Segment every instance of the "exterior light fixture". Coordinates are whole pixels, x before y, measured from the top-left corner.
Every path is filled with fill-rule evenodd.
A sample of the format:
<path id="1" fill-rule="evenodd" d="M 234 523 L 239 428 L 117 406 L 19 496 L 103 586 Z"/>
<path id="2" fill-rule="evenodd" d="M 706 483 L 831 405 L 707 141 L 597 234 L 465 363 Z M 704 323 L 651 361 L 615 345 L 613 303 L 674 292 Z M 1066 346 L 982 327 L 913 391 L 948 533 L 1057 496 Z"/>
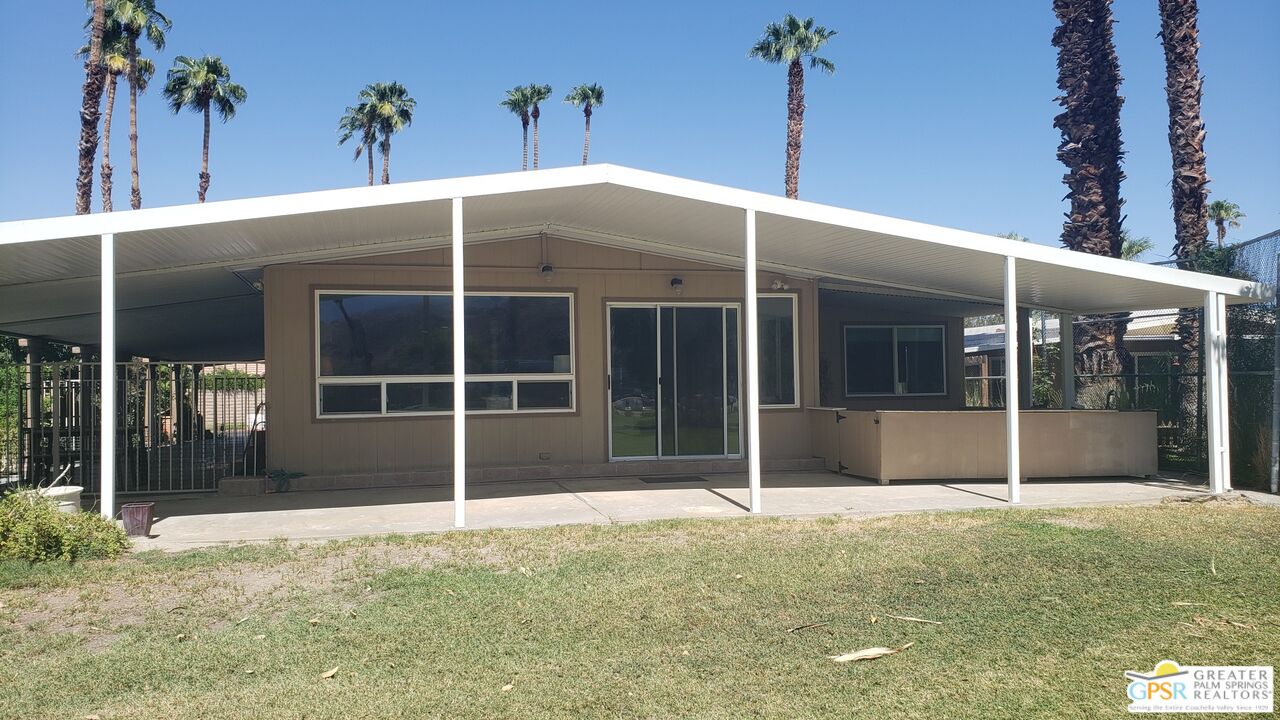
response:
<path id="1" fill-rule="evenodd" d="M 683 290 L 683 279 L 677 276 L 672 278 L 670 281 L 670 286 L 676 295 L 681 295 Z"/>
<path id="2" fill-rule="evenodd" d="M 542 279 L 549 283 L 552 281 L 554 274 L 554 267 L 548 263 L 542 263 L 539 268 L 539 272 Z"/>

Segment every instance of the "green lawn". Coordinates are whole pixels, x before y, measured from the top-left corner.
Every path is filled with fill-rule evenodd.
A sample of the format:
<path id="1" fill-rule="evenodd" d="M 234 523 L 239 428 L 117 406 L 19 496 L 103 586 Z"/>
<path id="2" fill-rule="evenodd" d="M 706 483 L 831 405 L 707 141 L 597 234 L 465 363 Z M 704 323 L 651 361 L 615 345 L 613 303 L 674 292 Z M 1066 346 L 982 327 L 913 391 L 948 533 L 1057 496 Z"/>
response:
<path id="1" fill-rule="evenodd" d="M 1247 505 L 1173 503 L 1156 507 L 1048 511 L 1014 510 L 903 516 L 875 519 L 670 521 L 629 526 L 574 527 L 389 538 L 297 548 L 280 544 L 39 567 L 0 564 L 0 718 L 379 717 L 1124 717 L 1125 669 L 1146 670 L 1165 657 L 1187 664 L 1280 664 L 1280 512 Z M 835 664 L 827 656 L 873 646 L 908 644 L 903 653 L 863 663 Z M 891 619 L 890 614 L 939 621 L 938 626 Z"/>

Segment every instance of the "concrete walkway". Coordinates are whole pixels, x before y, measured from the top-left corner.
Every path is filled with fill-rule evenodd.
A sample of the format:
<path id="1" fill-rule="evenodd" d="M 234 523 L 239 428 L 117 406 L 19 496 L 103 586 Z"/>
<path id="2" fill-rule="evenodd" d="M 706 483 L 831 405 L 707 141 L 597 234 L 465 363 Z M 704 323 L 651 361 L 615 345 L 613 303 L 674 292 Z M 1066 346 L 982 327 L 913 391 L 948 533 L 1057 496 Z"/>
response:
<path id="1" fill-rule="evenodd" d="M 241 497 L 194 495 L 158 497 L 152 537 L 138 540 L 137 549 L 179 550 L 211 545 L 272 540 L 312 541 L 378 534 L 438 532 L 452 530 L 452 487 L 410 487 L 316 492 L 299 492 Z M 663 478 L 596 478 L 476 484 L 468 489 L 467 516 L 468 528 L 514 528 L 586 523 L 622 523 L 664 518 L 740 517 L 748 515 L 746 475 L 726 473 L 691 482 L 661 482 Z M 773 516 L 867 516 L 906 512 L 1006 508 L 1006 484 L 997 481 L 907 482 L 883 486 L 824 471 L 765 474 L 763 481 L 763 513 Z M 1166 496 L 1204 494 L 1204 486 L 1182 481 L 1116 478 L 1092 480 L 1033 481 L 1022 485 L 1022 507 L 1052 507 L 1157 503 Z"/>

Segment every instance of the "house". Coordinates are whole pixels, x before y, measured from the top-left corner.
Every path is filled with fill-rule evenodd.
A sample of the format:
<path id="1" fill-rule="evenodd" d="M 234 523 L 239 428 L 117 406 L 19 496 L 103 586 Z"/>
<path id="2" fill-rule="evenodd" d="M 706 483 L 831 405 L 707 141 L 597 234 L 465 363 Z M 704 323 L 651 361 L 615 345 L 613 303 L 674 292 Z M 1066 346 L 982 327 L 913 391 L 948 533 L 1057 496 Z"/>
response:
<path id="1" fill-rule="evenodd" d="M 1134 398 L 1140 408 L 1167 400 L 1170 385 L 1178 371 L 1177 357 L 1183 350 L 1176 328 L 1178 312 L 1176 308 L 1133 312 L 1126 326 L 1125 347 L 1134 358 L 1136 386 L 1141 397 Z M 965 378 L 969 405 L 980 407 L 1002 407 L 1006 324 L 1000 323 L 965 327 Z M 1031 320 L 1029 333 L 1024 334 L 1023 342 L 1030 342 L 1036 353 L 1042 347 L 1061 344 L 1060 318 L 1040 315 L 1038 321 Z"/>
<path id="2" fill-rule="evenodd" d="M 907 478 L 1007 477 L 1011 503 L 1023 477 L 1154 473 L 1155 429 L 1150 414 L 964 410 L 964 316 L 1033 308 L 1071 315 L 1201 305 L 1209 309 L 1210 368 L 1225 368 L 1222 320 L 1226 304 L 1256 300 L 1270 291 L 1255 283 L 1109 259 L 609 165 L 593 165 L 0 224 L 0 332 L 99 346 L 102 357 L 266 362 L 266 453 L 270 466 L 306 473 L 316 486 L 452 480 L 457 524 L 464 524 L 467 483 L 506 478 L 748 470 L 752 510 L 759 511 L 762 468 L 820 465 L 885 481 Z M 1229 488 L 1223 371 L 1210 373 L 1214 490 Z M 116 366 L 102 368 L 100 457 L 118 457 Z M 102 512 L 115 513 L 116 466 L 101 464 Z M 1042 447 L 1047 437 L 1055 451 L 1022 456 L 1022 447 Z"/>

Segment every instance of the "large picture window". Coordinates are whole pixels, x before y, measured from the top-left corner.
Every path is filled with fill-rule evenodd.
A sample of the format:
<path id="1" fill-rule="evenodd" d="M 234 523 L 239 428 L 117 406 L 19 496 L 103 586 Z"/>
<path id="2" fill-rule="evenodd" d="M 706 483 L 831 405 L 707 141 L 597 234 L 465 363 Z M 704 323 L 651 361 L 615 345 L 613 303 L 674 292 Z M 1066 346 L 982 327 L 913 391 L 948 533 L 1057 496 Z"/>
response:
<path id="1" fill-rule="evenodd" d="M 321 417 L 441 414 L 453 411 L 452 295 L 434 292 L 320 290 L 315 293 L 317 412 Z M 573 296 L 566 293 L 468 293 L 465 301 L 466 381 L 466 406 L 469 412 L 496 413 L 565 411 L 575 409 L 575 377 L 573 363 Z"/>
<path id="2" fill-rule="evenodd" d="M 798 407 L 797 385 L 796 295 L 762 295 L 758 297 L 759 379 L 759 401 L 762 407 Z"/>
<path id="3" fill-rule="evenodd" d="M 945 327 L 940 325 L 878 326 L 864 325 L 849 325 L 844 327 L 845 396 L 876 395 L 942 395 L 946 393 Z"/>

